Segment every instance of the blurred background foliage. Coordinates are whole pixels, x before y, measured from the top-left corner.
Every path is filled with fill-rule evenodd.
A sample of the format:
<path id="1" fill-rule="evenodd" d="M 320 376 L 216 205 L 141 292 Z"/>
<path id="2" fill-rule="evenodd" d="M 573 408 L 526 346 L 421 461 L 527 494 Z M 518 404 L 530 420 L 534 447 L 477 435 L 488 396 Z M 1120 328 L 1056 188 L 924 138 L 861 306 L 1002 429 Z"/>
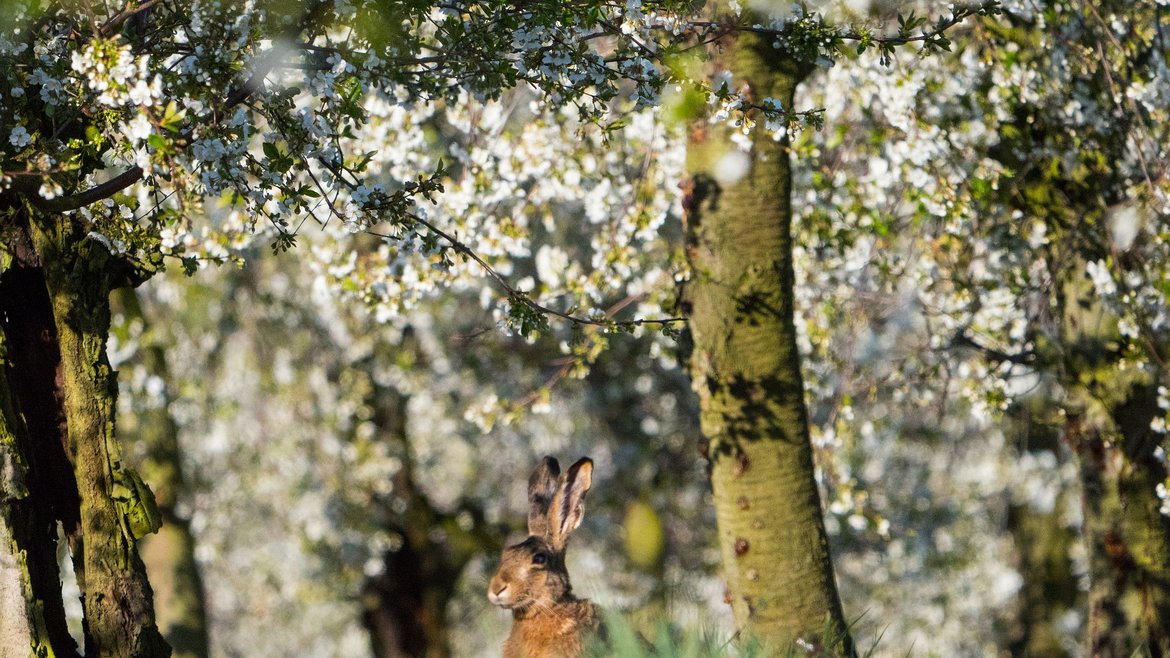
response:
<path id="1" fill-rule="evenodd" d="M 636 630 L 668 656 L 756 655 L 750 643 L 731 636 L 695 403 L 685 371 L 687 340 L 651 333 L 587 336 L 592 368 L 577 368 L 555 331 L 531 340 L 508 334 L 476 285 L 462 285 L 424 299 L 388 321 L 327 284 L 339 278 L 313 250 L 336 248 L 337 236 L 304 233 L 297 249 L 276 258 L 260 248 L 237 252 L 247 266 L 202 269 L 192 277 L 173 270 L 117 301 L 110 356 L 121 373 L 120 428 L 129 455 L 155 490 L 171 532 L 142 542 L 155 591 L 205 592 L 205 601 L 159 602 L 161 622 L 178 651 L 217 656 L 252 656 L 260 636 L 267 655 L 494 655 L 508 630 L 508 614 L 489 607 L 484 592 L 500 546 L 523 533 L 526 475 L 541 455 L 592 456 L 597 466 L 584 524 L 567 558 L 576 591 L 623 615 L 605 652 L 634 653 Z M 842 59 L 803 88 L 800 106 L 826 107 L 825 127 L 797 138 L 797 307 L 818 472 L 841 593 L 860 648 L 876 644 L 874 655 L 1079 655 L 1089 585 L 1078 470 L 1052 399 L 1064 400 L 1060 368 L 1024 368 L 997 345 L 1042 350 L 1055 333 L 1041 301 L 1054 294 L 1027 279 L 1031 224 L 1020 221 L 1011 200 L 987 181 L 1029 162 L 1009 162 L 1003 150 L 1048 162 L 1049 178 L 1018 195 L 1033 201 L 1084 173 L 1062 177 L 1055 155 L 1027 153 L 1023 139 L 1055 140 L 1001 99 L 991 90 L 1009 86 L 995 71 L 1041 66 L 1024 26 L 998 32 L 987 22 L 971 30 L 1003 47 L 992 55 L 971 44 L 951 59 L 905 60 L 888 69 L 867 60 Z M 565 220 L 582 215 L 582 205 L 544 200 L 536 236 L 571 253 L 590 254 L 595 228 Z M 683 232 L 674 211 L 658 230 L 670 260 Z M 515 259 L 514 278 L 541 277 L 534 249 Z M 360 236 L 346 243 L 361 258 L 377 254 L 380 242 Z M 508 412 L 483 423 L 484 400 L 509 401 Z M 689 119 L 694 100 L 683 90 L 668 113 Z M 449 147 L 441 120 L 426 132 L 437 153 Z M 980 219 L 955 229 L 954 218 Z M 532 118 L 519 109 L 512 126 Z"/>

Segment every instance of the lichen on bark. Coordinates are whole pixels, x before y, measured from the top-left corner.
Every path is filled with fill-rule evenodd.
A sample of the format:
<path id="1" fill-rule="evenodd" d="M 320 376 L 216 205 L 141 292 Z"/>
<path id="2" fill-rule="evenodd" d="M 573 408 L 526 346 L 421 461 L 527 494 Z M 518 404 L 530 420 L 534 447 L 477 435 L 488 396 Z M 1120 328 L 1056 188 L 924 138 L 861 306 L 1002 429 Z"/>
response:
<path id="1" fill-rule="evenodd" d="M 65 420 L 68 431 L 68 451 L 72 461 L 79 494 L 81 541 L 73 548 L 82 554 L 76 572 L 83 599 L 87 655 L 125 657 L 170 655 L 170 650 L 154 625 L 153 596 L 128 523 L 112 497 L 116 472 L 121 468 L 120 455 L 114 432 L 116 377 L 105 354 L 109 328 L 112 258 L 103 245 L 89 238 L 65 216 L 35 218 L 30 224 L 31 238 L 43 265 L 60 351 Z"/>
<path id="2" fill-rule="evenodd" d="M 29 647 L 34 653 L 39 643 L 38 625 L 43 627 L 32 593 L 32 587 L 26 557 L 21 550 L 14 533 L 17 510 L 16 505 L 28 496 L 25 480 L 27 467 L 18 447 L 15 429 L 17 420 L 11 401 L 6 379 L 7 346 L 4 333 L 0 330 L 0 647 Z M 0 255 L 0 276 L 8 262 Z"/>

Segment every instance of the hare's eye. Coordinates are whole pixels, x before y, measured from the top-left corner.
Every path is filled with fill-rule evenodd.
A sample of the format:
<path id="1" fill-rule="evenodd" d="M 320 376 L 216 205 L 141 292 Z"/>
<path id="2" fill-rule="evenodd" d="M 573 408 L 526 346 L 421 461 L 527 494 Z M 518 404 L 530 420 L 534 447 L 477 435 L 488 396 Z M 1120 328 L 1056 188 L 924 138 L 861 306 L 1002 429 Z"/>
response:
<path id="1" fill-rule="evenodd" d="M 532 562 L 536 565 L 542 565 L 546 564 L 547 560 L 547 556 L 543 553 L 536 553 L 533 557 Z"/>

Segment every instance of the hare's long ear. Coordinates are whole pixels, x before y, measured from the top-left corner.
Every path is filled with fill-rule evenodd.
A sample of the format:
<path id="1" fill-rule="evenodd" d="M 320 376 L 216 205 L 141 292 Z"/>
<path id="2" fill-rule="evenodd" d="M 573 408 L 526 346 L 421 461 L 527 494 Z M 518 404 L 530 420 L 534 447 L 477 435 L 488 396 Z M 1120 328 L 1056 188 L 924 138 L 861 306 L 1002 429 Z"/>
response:
<path id="1" fill-rule="evenodd" d="M 532 473 L 529 480 L 528 491 L 529 510 L 528 517 L 528 526 L 530 535 L 541 537 L 547 536 L 549 532 L 548 520 L 550 506 L 558 488 L 560 471 L 558 461 L 550 456 L 545 456 Z"/>
<path id="2" fill-rule="evenodd" d="M 554 549 L 563 550 L 571 533 L 580 525 L 584 512 L 584 498 L 592 483 L 593 461 L 588 458 L 582 458 L 571 466 L 562 479 L 548 514 L 549 524 L 549 542 Z"/>

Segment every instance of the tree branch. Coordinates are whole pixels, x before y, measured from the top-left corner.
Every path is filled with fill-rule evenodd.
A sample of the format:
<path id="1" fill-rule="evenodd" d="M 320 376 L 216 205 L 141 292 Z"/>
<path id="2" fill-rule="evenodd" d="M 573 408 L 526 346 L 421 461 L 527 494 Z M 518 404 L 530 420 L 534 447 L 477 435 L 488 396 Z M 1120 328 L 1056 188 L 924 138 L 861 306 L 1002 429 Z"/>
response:
<path id="1" fill-rule="evenodd" d="M 949 348 L 964 348 L 973 349 L 987 359 L 999 363 L 1006 362 L 1021 365 L 1031 365 L 1035 363 L 1037 354 L 1033 351 L 1027 351 L 1014 354 L 1010 354 L 984 345 L 971 338 L 965 329 L 959 329 L 950 341 Z"/>
<path id="2" fill-rule="evenodd" d="M 559 318 L 575 324 L 593 326 L 609 327 L 613 326 L 631 328 L 650 324 L 668 325 L 687 321 L 682 317 L 675 317 L 651 319 L 638 319 L 626 321 L 616 321 L 609 318 L 611 312 L 607 311 L 605 319 L 575 316 L 543 305 L 531 298 L 527 292 L 519 290 L 472 249 L 451 235 L 417 215 L 411 214 L 409 218 L 449 244 L 454 251 L 471 259 L 480 267 L 513 302 L 518 302 L 539 313 Z M 368 234 L 385 239 L 394 239 L 390 236 L 367 230 Z M 623 303 L 610 310 L 615 312 L 627 304 Z"/>
<path id="3" fill-rule="evenodd" d="M 78 193 L 49 199 L 42 197 L 34 186 L 36 181 L 19 186 L 18 191 L 29 197 L 34 206 L 45 211 L 59 213 L 75 210 L 110 197 L 141 180 L 146 174 L 141 167 L 135 166 L 98 185 Z M 252 74 L 240 87 L 228 95 L 219 111 L 229 110 L 240 104 L 262 87 L 264 79 L 277 64 L 279 59 L 274 49 L 261 57 Z M 295 33 L 299 34 L 324 5 L 321 1 L 307 9 L 295 28 Z M 214 110 L 187 128 L 177 141 L 189 143 L 194 127 L 215 114 Z M 127 9 L 122 12 L 127 18 L 135 12 L 155 3 L 148 0 L 133 11 Z"/>
<path id="4" fill-rule="evenodd" d="M 83 191 L 72 195 L 46 199 L 37 192 L 32 190 L 30 185 L 22 185 L 30 190 L 21 190 L 29 196 L 33 205 L 42 210 L 57 213 L 75 210 L 110 197 L 142 179 L 144 175 L 144 171 L 141 167 L 135 166 L 105 182 Z M 36 181 L 32 180 L 31 185 L 36 185 Z"/>
<path id="5" fill-rule="evenodd" d="M 99 28 L 98 33 L 101 37 L 108 38 L 117 27 L 134 15 L 138 13 L 146 10 L 162 1 L 163 0 L 146 0 L 138 4 L 129 3 L 121 12 L 112 17 L 104 24 Z"/>
<path id="6" fill-rule="evenodd" d="M 854 30 L 836 33 L 835 36 L 845 41 L 859 41 L 874 45 L 894 47 L 914 42 L 925 42 L 938 38 L 945 32 L 969 17 L 995 11 L 1000 3 L 988 1 L 974 5 L 954 7 L 951 18 L 940 20 L 930 32 L 925 30 L 919 35 L 900 34 L 896 36 L 873 36 Z M 693 27 L 724 29 L 723 35 L 738 32 L 750 32 L 775 37 L 783 36 L 786 31 L 758 25 L 739 25 L 713 21 L 692 21 L 687 24 Z"/>

